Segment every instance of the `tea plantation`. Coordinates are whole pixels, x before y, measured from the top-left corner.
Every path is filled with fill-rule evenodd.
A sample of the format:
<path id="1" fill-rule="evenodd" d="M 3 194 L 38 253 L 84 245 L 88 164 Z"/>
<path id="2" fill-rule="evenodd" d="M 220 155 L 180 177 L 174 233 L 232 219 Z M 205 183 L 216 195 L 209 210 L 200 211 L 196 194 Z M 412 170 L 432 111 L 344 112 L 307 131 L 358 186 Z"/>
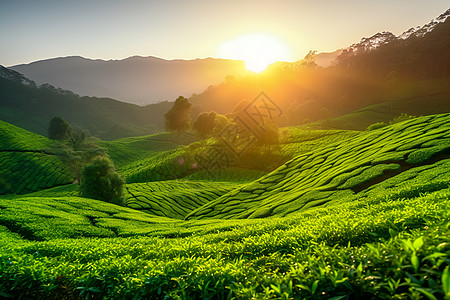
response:
<path id="1" fill-rule="evenodd" d="M 255 154 L 248 163 L 262 168 L 251 169 L 235 166 L 224 169 L 207 170 L 197 165 L 196 154 L 212 141 L 198 142 L 194 137 L 166 134 L 123 139 L 101 143 L 127 182 L 125 186 L 124 206 L 79 197 L 78 184 L 72 184 L 67 171 L 57 158 L 42 151 L 50 143 L 47 139 L 2 122 L 0 155 L 3 163 L 0 173 L 0 283 L 0 298 L 15 299 L 450 299 L 450 113 L 419 117 L 371 131 L 309 130 L 299 127 L 281 128 L 280 144 L 269 149 L 283 162 L 269 173 L 265 167 L 272 163 Z"/>
<path id="2" fill-rule="evenodd" d="M 0 195 L 12 193 L 23 194 L 43 189 L 70 183 L 74 180 L 69 175 L 68 168 L 64 165 L 55 157 L 46 153 L 42 150 L 50 145 L 50 141 L 42 136 L 24 130 L 5 122 L 0 121 Z"/>

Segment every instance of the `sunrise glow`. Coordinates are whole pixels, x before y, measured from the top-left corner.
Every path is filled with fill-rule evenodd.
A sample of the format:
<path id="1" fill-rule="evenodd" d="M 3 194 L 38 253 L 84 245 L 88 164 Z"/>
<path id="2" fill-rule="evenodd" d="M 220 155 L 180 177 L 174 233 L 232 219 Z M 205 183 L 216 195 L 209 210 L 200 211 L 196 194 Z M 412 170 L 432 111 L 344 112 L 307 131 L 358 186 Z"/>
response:
<path id="1" fill-rule="evenodd" d="M 218 51 L 218 57 L 241 60 L 245 61 L 247 70 L 258 73 L 265 70 L 269 64 L 279 61 L 289 61 L 290 57 L 289 50 L 285 43 L 276 37 L 263 33 L 253 33 L 242 35 L 221 44 Z"/>

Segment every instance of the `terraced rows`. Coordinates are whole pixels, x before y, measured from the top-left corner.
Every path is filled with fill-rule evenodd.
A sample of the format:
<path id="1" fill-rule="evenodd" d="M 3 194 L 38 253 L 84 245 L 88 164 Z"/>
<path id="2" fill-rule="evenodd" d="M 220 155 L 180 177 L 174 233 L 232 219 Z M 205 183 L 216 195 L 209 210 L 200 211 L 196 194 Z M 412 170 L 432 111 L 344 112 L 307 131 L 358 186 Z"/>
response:
<path id="1" fill-rule="evenodd" d="M 0 194 L 7 194 L 12 193 L 19 194 L 23 194 L 64 184 L 72 183 L 73 179 L 71 178 L 70 173 L 66 166 L 61 163 L 56 157 L 50 155 L 39 153 L 11 152 L 0 152 Z"/>
<path id="2" fill-rule="evenodd" d="M 261 177 L 268 173 L 261 171 L 257 170 L 253 170 L 238 168 L 226 168 L 228 169 L 214 170 L 204 171 L 195 173 L 190 175 L 183 178 L 183 180 L 191 180 L 214 181 L 239 182 L 250 182 L 256 180 Z"/>
<path id="3" fill-rule="evenodd" d="M 292 159 L 299 155 L 315 150 L 319 147 L 327 146 L 327 145 L 349 139 L 354 138 L 361 133 L 358 131 L 330 130 L 304 130 L 294 127 L 288 128 L 287 133 L 283 135 L 280 141 L 281 145 L 279 146 L 281 155 L 287 160 Z"/>
<path id="4" fill-rule="evenodd" d="M 0 120 L 0 152 L 5 151 L 39 151 L 49 145 L 49 141 L 47 138 L 20 128 L 6 122 Z"/>
<path id="5" fill-rule="evenodd" d="M 183 147 L 178 149 L 171 150 L 164 152 L 158 153 L 147 159 L 140 160 L 134 163 L 132 163 L 123 168 L 120 168 L 119 171 L 126 180 L 127 183 L 136 183 L 153 181 L 170 180 L 181 178 L 196 171 L 192 164 L 185 160 L 186 154 Z"/>
<path id="6" fill-rule="evenodd" d="M 187 133 L 166 133 L 168 132 L 146 136 L 124 138 L 107 142 L 105 141 L 101 143 L 108 150 L 108 154 L 115 163 L 116 167 L 121 168 L 136 161 L 148 158 L 158 153 L 178 148 L 180 145 L 184 145 L 196 141 L 196 139 L 194 135 Z"/>
<path id="7" fill-rule="evenodd" d="M 406 170 L 446 158 L 450 153 L 450 114 L 444 114 L 417 118 L 369 132 L 364 132 L 354 138 L 335 143 L 298 156 L 271 173 L 259 179 L 254 182 L 232 191 L 190 213 L 186 218 L 249 218 L 266 217 L 274 215 L 282 216 L 333 200 L 352 196 L 368 188 L 372 185 L 401 173 Z"/>
<path id="8" fill-rule="evenodd" d="M 178 219 L 184 219 L 187 214 L 207 203 L 234 189 L 241 187 L 243 184 L 227 182 L 209 182 L 181 180 L 166 181 L 128 184 L 126 186 L 125 205 L 134 209 L 141 210 L 153 215 L 173 218 Z"/>
<path id="9" fill-rule="evenodd" d="M 22 194 L 69 183 L 73 181 L 66 166 L 59 161 L 56 157 L 44 153 L 41 149 L 48 147 L 50 142 L 47 138 L 27 131 L 2 121 L 0 121 L 0 194 L 10 194 L 8 193 Z"/>
<path id="10" fill-rule="evenodd" d="M 159 223 L 164 223 L 163 228 L 180 221 L 152 216 L 146 213 L 92 199 L 76 197 L 40 197 L 18 196 L 13 197 L 9 195 L 0 197 L 0 227 L 4 226 L 10 231 L 18 234 L 26 240 L 45 240 L 58 238 L 103 237 L 127 236 L 151 233 L 160 229 Z"/>

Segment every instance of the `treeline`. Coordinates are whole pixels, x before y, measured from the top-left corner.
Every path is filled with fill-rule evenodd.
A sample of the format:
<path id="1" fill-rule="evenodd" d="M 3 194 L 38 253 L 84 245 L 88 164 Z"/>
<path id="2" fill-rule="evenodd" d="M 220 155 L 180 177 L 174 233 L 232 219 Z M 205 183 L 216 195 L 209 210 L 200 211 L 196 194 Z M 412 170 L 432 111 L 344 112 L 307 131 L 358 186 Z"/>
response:
<path id="1" fill-rule="evenodd" d="M 413 80 L 419 80 L 450 77 L 450 17 L 445 22 L 437 24 L 434 29 L 423 36 L 419 37 L 413 34 L 406 39 L 402 39 L 396 38 L 374 50 L 366 50 L 362 49 L 355 54 L 353 51 L 344 51 L 338 58 L 338 66 L 350 72 L 362 73 L 373 76 L 387 76 L 391 78 L 401 78 Z"/>

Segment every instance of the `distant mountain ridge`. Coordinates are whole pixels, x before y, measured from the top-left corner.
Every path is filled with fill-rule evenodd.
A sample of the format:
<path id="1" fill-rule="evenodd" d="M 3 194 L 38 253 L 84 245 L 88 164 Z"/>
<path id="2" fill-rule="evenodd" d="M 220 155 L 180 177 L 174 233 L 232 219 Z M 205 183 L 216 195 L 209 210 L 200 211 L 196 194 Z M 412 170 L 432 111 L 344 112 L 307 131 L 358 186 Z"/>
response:
<path id="1" fill-rule="evenodd" d="M 368 38 L 362 38 L 360 42 L 353 44 L 346 49 L 355 52 L 372 50 L 396 40 L 404 40 L 411 37 L 416 37 L 421 38 L 426 34 L 434 30 L 435 26 L 439 24 L 445 22 L 450 15 L 450 8 L 447 11 L 437 17 L 438 18 L 433 19 L 428 23 L 422 26 L 413 27 L 407 30 L 400 35 L 396 36 L 392 33 L 388 31 L 385 31 L 377 33 Z"/>
<path id="2" fill-rule="evenodd" d="M 38 134 L 47 135 L 48 121 L 55 116 L 60 116 L 67 120 L 73 127 L 86 130 L 91 134 L 106 140 L 130 136 L 146 135 L 163 131 L 164 125 L 164 119 L 163 114 L 169 110 L 173 103 L 163 102 L 142 107 L 108 98 L 82 97 L 72 92 L 55 87 L 49 84 L 38 85 L 18 72 L 0 66 L 0 119 L 7 122 Z"/>
<path id="3" fill-rule="evenodd" d="M 211 85 L 223 82 L 228 75 L 240 76 L 247 73 L 244 61 L 211 58 L 190 60 L 167 60 L 151 56 L 147 57 L 135 56 L 120 60 L 111 60 L 89 59 L 78 56 L 70 56 L 50 59 L 9 67 L 13 70 L 19 72 L 39 84 L 48 83 L 52 85 L 81 95 L 113 98 L 125 102 L 142 105 L 174 100 L 180 95 L 188 97 L 195 93 L 201 92 Z"/>

